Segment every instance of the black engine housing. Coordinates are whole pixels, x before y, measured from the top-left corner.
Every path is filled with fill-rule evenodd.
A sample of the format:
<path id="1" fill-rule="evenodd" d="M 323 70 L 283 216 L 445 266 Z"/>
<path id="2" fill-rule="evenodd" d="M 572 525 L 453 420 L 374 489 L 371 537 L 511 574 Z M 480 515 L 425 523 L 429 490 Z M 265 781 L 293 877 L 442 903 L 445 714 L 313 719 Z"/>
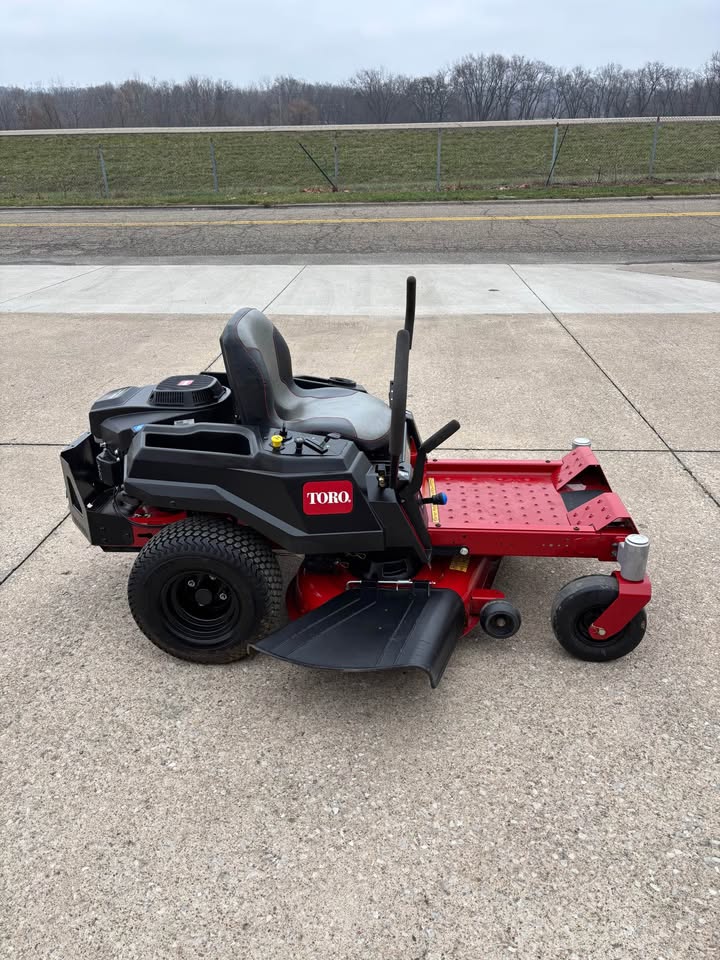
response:
<path id="1" fill-rule="evenodd" d="M 91 434 L 99 441 L 106 443 L 121 454 L 126 452 L 133 438 L 144 425 L 215 422 L 233 422 L 231 391 L 216 374 L 203 373 L 171 376 L 158 384 L 140 387 L 130 386 L 113 390 L 101 397 L 92 405 L 89 416 Z"/>

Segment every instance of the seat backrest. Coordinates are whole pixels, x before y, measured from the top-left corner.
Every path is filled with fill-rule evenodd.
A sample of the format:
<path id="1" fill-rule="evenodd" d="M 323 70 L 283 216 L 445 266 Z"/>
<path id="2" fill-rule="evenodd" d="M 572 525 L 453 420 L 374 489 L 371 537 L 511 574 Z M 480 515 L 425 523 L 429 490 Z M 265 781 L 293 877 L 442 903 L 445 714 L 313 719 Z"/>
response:
<path id="1" fill-rule="evenodd" d="M 220 338 L 221 349 L 238 417 L 245 423 L 272 423 L 276 418 L 276 394 L 284 387 L 289 387 L 293 377 L 290 353 L 285 340 L 269 319 L 259 310 L 252 308 L 242 308 L 230 318 Z"/>

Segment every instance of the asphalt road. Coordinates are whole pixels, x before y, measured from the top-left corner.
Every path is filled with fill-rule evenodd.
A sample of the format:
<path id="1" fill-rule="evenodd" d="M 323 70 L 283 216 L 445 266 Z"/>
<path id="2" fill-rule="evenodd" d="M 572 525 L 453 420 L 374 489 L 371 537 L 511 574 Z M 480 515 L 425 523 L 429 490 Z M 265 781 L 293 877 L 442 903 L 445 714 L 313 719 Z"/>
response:
<path id="1" fill-rule="evenodd" d="M 366 263 L 419 262 L 554 262 L 615 262 L 720 261 L 720 199 L 671 198 L 658 200 L 397 205 L 325 205 L 265 209 L 251 208 L 219 209 L 7 209 L 0 211 L 0 262 L 111 263 L 156 262 Z"/>

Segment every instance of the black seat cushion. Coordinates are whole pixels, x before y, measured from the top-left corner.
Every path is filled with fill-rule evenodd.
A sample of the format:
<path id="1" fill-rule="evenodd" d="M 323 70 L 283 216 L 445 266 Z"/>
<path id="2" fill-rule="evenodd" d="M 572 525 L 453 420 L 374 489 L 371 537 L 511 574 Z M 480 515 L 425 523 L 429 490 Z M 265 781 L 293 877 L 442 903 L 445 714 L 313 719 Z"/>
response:
<path id="1" fill-rule="evenodd" d="M 293 377 L 290 353 L 284 338 L 264 314 L 254 308 L 243 308 L 230 318 L 220 338 L 221 348 L 239 420 L 244 423 L 277 426 L 286 425 L 289 430 L 320 434 L 335 432 L 356 442 L 363 449 L 376 450 L 387 447 L 391 416 L 389 407 L 381 400 L 366 393 L 339 386 L 332 386 L 307 389 L 298 386 Z"/>

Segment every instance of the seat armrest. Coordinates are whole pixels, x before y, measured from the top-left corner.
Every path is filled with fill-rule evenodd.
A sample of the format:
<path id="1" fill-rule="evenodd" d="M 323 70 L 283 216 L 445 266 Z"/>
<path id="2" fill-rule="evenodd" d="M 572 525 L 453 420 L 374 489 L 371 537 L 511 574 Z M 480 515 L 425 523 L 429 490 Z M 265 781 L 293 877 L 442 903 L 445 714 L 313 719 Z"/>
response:
<path id="1" fill-rule="evenodd" d="M 303 389 L 316 389 L 324 387 L 339 387 L 360 392 L 367 393 L 366 388 L 352 380 L 340 377 L 335 377 L 325 378 L 307 375 L 300 375 L 293 378 L 296 385 Z"/>

